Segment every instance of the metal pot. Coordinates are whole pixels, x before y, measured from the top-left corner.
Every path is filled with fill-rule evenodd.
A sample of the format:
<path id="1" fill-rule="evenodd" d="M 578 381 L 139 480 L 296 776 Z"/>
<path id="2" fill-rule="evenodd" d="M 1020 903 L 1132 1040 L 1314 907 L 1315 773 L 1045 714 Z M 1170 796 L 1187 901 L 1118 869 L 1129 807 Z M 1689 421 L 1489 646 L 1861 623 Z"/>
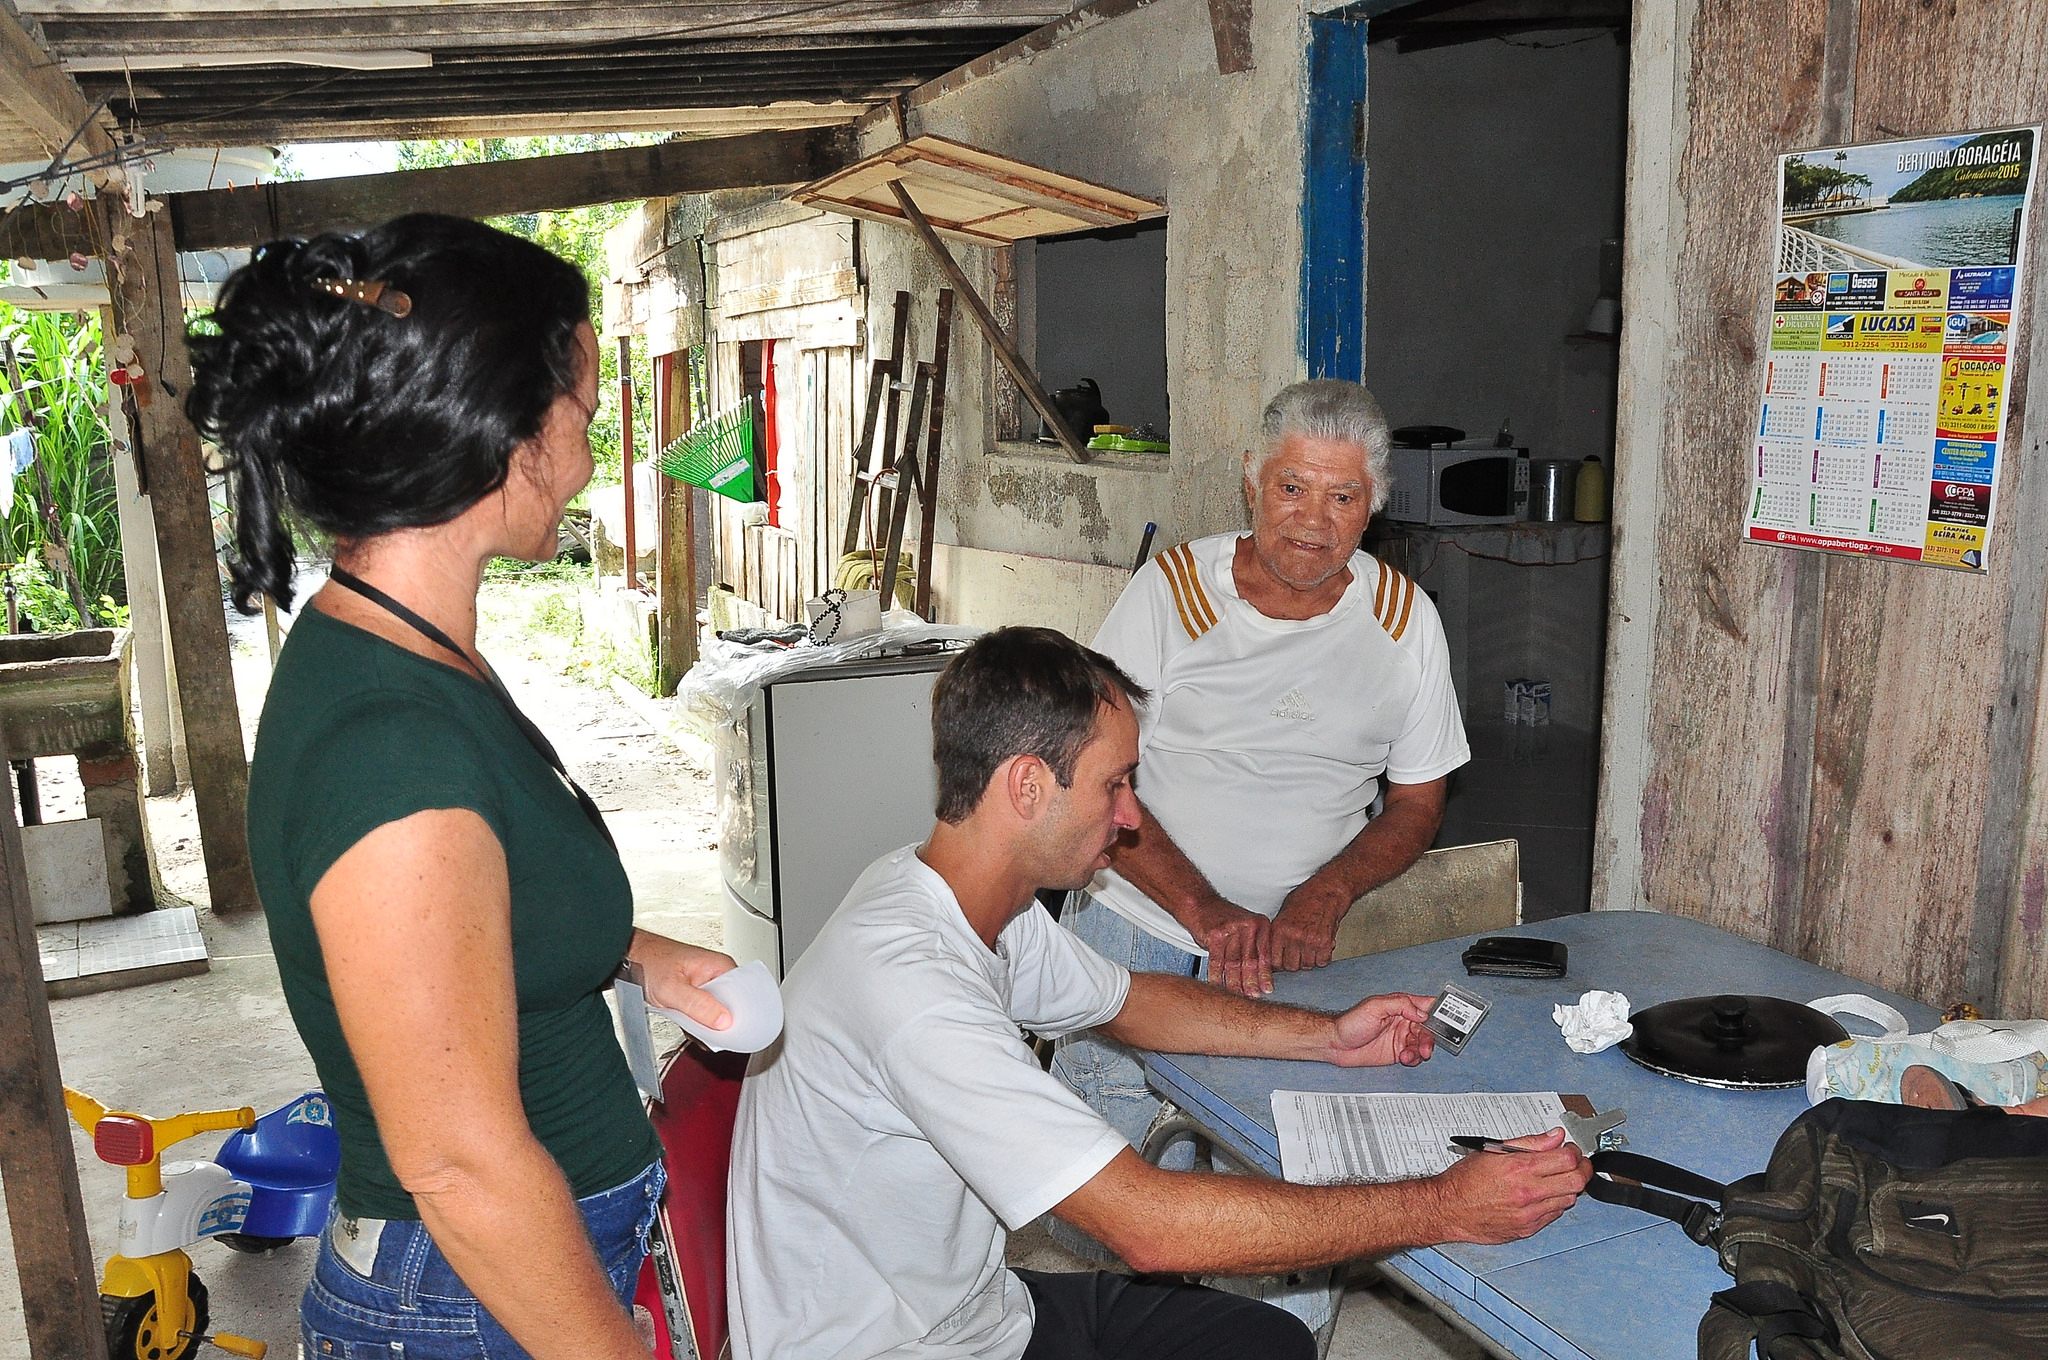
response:
<path id="1" fill-rule="evenodd" d="M 1574 502 L 1579 462 L 1567 460 L 1534 460 L 1531 465 L 1531 479 L 1528 519 L 1537 522 L 1561 522 L 1573 519 L 1575 510 Z"/>
<path id="2" fill-rule="evenodd" d="M 1815 1048 L 1843 1042 L 1850 1036 L 1836 1020 L 1803 1004 L 1764 996 L 1724 995 L 1673 1000 L 1631 1014 L 1632 1034 L 1620 1046 L 1627 1057 L 1650 1070 L 1698 1084 L 1730 1089 L 1771 1089 L 1804 1086 L 1807 1060 Z"/>
<path id="3" fill-rule="evenodd" d="M 1094 434 L 1096 425 L 1108 423 L 1108 414 L 1102 402 L 1099 386 L 1094 378 L 1082 378 L 1075 386 L 1059 390 L 1049 395 L 1053 406 L 1078 440 L 1084 443 Z"/>

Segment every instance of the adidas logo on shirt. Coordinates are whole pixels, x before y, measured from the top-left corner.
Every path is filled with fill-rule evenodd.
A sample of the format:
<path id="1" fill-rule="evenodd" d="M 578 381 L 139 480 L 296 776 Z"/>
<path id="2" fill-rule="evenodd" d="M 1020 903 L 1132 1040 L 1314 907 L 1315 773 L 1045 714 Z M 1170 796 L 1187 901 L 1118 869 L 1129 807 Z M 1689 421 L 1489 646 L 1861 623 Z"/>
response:
<path id="1" fill-rule="evenodd" d="M 1283 720 L 1301 722 L 1314 722 L 1317 716 L 1306 698 L 1298 688 L 1292 688 L 1284 694 L 1269 714 Z"/>

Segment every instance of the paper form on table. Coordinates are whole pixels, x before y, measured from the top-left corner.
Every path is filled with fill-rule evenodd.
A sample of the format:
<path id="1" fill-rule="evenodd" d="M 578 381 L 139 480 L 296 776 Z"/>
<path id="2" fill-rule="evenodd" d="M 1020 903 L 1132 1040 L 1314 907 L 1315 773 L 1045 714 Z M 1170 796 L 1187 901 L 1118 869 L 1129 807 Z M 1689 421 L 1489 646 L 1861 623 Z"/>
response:
<path id="1" fill-rule="evenodd" d="M 1435 1175 L 1459 1159 L 1448 1141 L 1457 1134 L 1509 1139 L 1559 1128 L 1565 1108 L 1558 1093 L 1344 1094 L 1274 1091 L 1272 1101 L 1284 1179 L 1299 1184 L 1373 1183 Z"/>

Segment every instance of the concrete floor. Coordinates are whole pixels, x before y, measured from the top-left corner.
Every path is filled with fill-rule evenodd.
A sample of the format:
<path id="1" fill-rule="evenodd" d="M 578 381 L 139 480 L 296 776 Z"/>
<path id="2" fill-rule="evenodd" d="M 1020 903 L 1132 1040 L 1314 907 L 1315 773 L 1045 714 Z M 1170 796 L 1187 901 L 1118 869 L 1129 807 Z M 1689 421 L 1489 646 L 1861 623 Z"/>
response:
<path id="1" fill-rule="evenodd" d="M 152 834 L 167 891 L 197 906 L 212 965 L 202 976 L 50 1003 L 64 1081 L 108 1103 L 156 1115 L 248 1104 L 263 1114 L 318 1084 L 286 1008 L 261 917 L 220 918 L 209 910 L 190 792 L 180 798 L 148 800 Z M 716 948 L 722 937 L 710 789 L 706 774 L 666 747 L 607 689 L 565 681 L 556 669 L 486 635 L 485 643 L 525 711 L 543 728 L 607 814 L 634 886 L 639 924 L 673 937 Z M 243 1256 L 211 1242 L 193 1247 L 194 1268 L 210 1289 L 213 1327 L 268 1342 L 273 1360 L 298 1356 L 297 1303 L 311 1270 L 315 1244 L 304 1239 L 265 1257 Z M 1474 1360 L 1485 1353 L 1362 1267 L 1353 1274 L 1329 1353 L 1337 1360 Z M 111 1254 L 123 1174 L 93 1158 L 88 1137 L 74 1128 L 73 1142 L 97 1261 Z M 268 672 L 259 625 L 232 616 L 244 724 L 252 734 Z M 10 1236 L 0 1231 L 0 1360 L 28 1356 Z M 81 815 L 75 770 L 46 760 L 39 767 L 47 820 Z M 1084 1269 L 1035 1228 L 1011 1238 L 1010 1261 L 1040 1269 Z M 179 1146 L 181 1157 L 208 1156 L 223 1138 L 210 1134 Z"/>

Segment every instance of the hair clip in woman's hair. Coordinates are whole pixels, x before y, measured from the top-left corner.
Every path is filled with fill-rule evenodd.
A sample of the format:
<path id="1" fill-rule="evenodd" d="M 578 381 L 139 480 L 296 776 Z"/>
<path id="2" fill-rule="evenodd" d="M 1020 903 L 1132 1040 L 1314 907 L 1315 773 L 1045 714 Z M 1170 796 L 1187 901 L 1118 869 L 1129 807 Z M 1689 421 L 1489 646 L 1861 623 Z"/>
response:
<path id="1" fill-rule="evenodd" d="M 408 294 L 381 281 L 364 281 L 330 278 L 318 278 L 311 283 L 314 288 L 340 298 L 374 307 L 398 318 L 406 317 L 412 309 L 412 301 Z"/>

